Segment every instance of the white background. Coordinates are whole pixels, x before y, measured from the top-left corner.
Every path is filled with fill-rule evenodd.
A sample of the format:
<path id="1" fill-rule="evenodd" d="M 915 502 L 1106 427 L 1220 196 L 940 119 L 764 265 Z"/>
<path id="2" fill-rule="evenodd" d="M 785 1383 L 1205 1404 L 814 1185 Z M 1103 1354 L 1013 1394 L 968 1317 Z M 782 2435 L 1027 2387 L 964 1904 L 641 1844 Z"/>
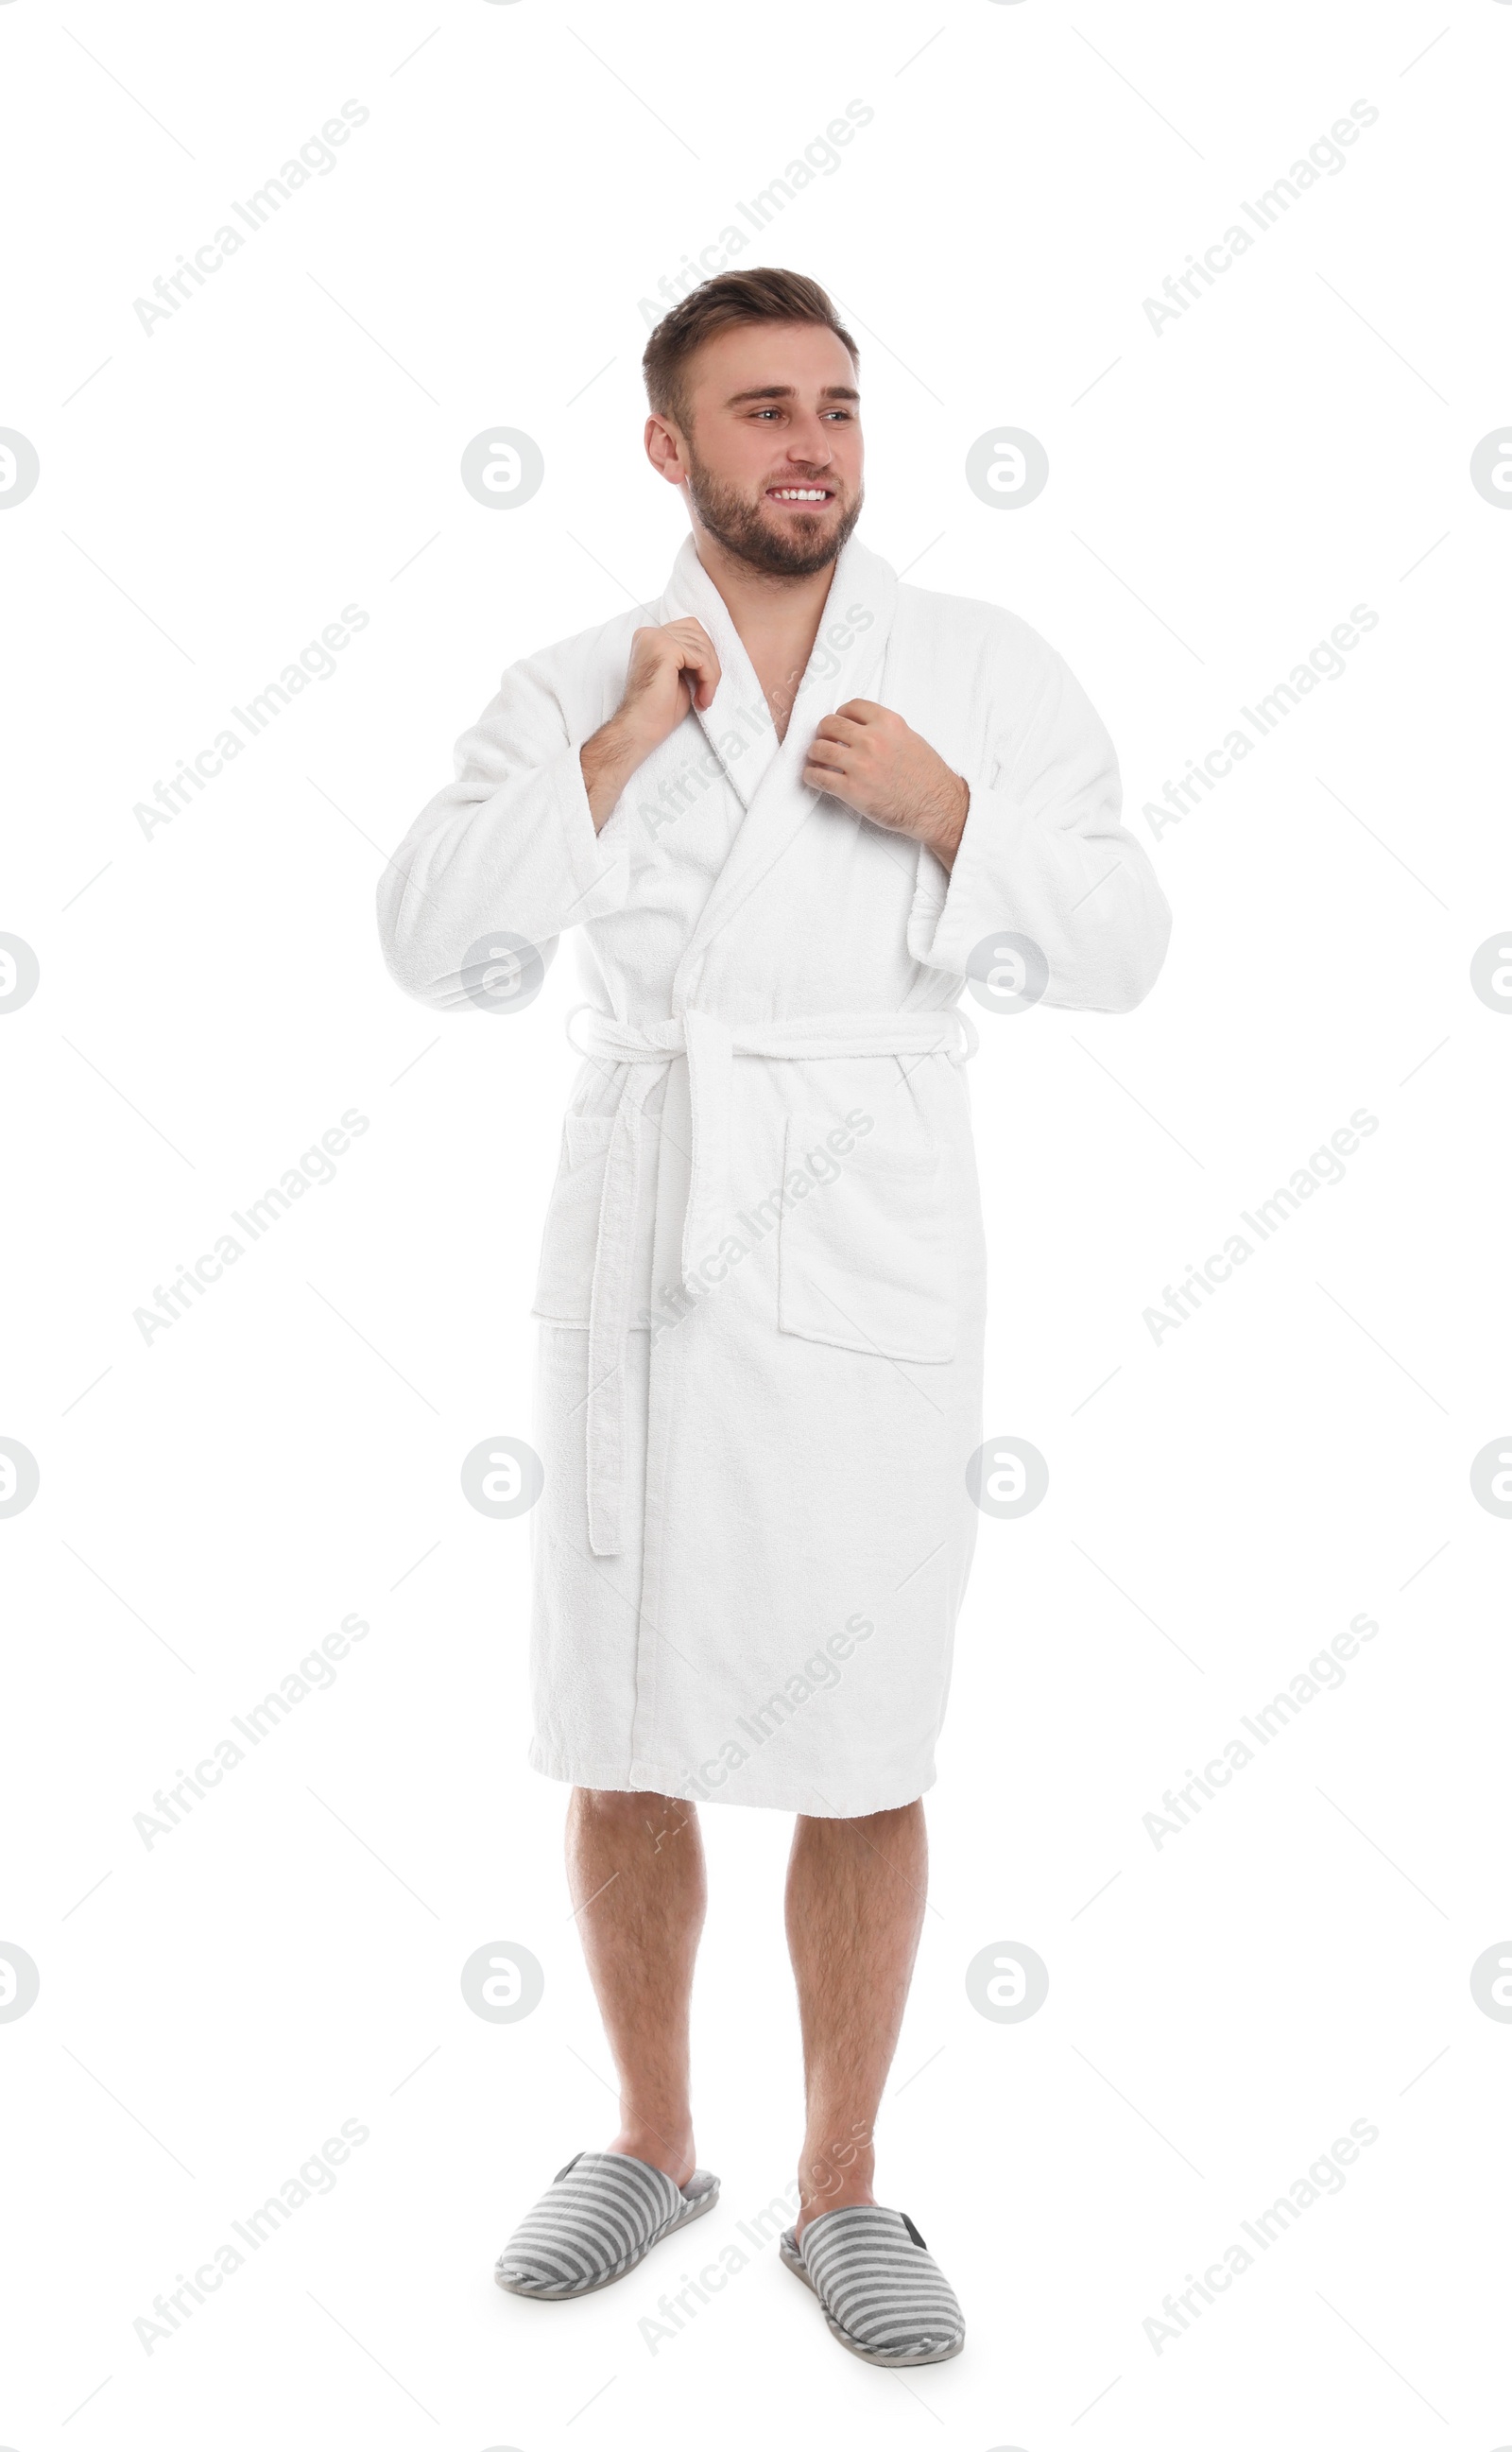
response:
<path id="1" fill-rule="evenodd" d="M 0 923 L 37 952 L 39 991 L 2 1023 L 10 1251 L 2 1431 L 38 1457 L 40 1495 L 6 1522 L 3 1939 L 40 1967 L 37 2006 L 0 2031 L 7 2115 L 0 2436 L 18 2450 L 182 2442 L 583 2447 L 677 2436 L 744 2446 L 859 2424 L 877 2444 L 1499 2446 L 1512 2440 L 1504 2343 L 1511 2032 L 1472 2001 L 1470 1965 L 1509 1935 L 1505 1523 L 1471 1496 L 1470 1459 L 1508 1431 L 1504 1091 L 1512 1021 L 1471 993 L 1470 957 L 1508 922 L 1505 575 L 1512 523 L 1469 484 L 1471 447 L 1512 416 L 1504 274 L 1512 9 L 1498 0 L 1286 0 L 1262 11 L 990 0 L 654 12 L 589 1 L 393 0 L 232 12 L 5 0 L 6 424 L 36 445 L 41 482 L 2 519 L 10 836 Z M 641 454 L 643 306 L 855 98 L 874 118 L 744 252 L 824 282 L 861 342 L 870 544 L 916 583 L 1011 605 L 1067 654 L 1119 743 L 1128 810 L 1177 915 L 1165 975 L 1135 1015 L 988 1017 L 972 1080 L 993 1271 L 987 1428 L 1043 1449 L 1051 1492 L 1022 1522 L 983 1521 L 931 1816 L 933 1904 L 881 2136 L 879 2194 L 912 2212 L 966 2305 L 966 2355 L 904 2378 L 846 2359 L 770 2246 L 654 2354 L 640 2320 L 790 2181 L 801 2126 L 796 2028 L 780 1927 L 785 1816 L 707 1809 L 714 1893 L 696 2018 L 699 2154 L 725 2184 L 713 2220 L 580 2306 L 531 2308 L 493 2287 L 494 2254 L 560 2164 L 612 2133 L 610 2076 L 560 1869 L 563 1790 L 525 1770 L 527 1529 L 469 1509 L 458 1468 L 480 1439 L 529 1433 L 532 1277 L 567 1083 L 571 946 L 522 1016 L 440 1018 L 402 999 L 379 959 L 374 880 L 509 661 L 658 591 L 684 527 Z M 132 1820 L 349 1612 L 372 1631 L 321 1691 L 150 1849 Z M 148 2357 L 132 2323 L 349 2118 L 371 2131 L 339 2177 Z M 1359 1612 L 1380 1635 L 1189 1827 L 1156 1849 L 1142 1819 Z M 1141 1315 L 1363 1106 L 1378 1131 L 1199 1314 L 1156 1345 Z M 353 1106 L 370 1120 L 335 1171 L 150 1345 L 132 1314 Z M 132 307 L 351 97 L 370 113 L 336 159 L 150 337 Z M 224 775 L 150 840 L 132 811 L 351 603 L 369 624 Z M 1143 810 L 1361 603 L 1379 623 L 1193 815 L 1155 838 Z M 1360 99 L 1380 117 L 1255 247 L 1157 337 L 1142 306 Z M 1143 2325 L 1359 2119 L 1380 2138 L 1225 2297 L 1157 2355 Z M 1043 440 L 1051 482 L 1031 506 L 990 508 L 964 483 L 969 445 L 1003 424 Z M 1015 1939 L 1050 1966 L 1048 2003 L 1020 2026 L 979 2016 L 962 1980 L 978 1949 Z M 461 1999 L 462 1961 L 508 1939 L 543 1964 L 542 2005 L 518 2025 L 484 2024 Z M 507 514 L 461 488 L 463 445 L 498 424 L 537 438 L 547 481 Z"/>

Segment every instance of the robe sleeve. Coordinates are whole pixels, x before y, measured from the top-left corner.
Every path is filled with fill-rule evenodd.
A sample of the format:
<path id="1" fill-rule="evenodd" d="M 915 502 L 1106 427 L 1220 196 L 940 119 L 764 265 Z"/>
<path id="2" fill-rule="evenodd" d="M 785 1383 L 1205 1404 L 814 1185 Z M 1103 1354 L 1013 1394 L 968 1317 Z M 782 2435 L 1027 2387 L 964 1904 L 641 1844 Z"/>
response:
<path id="1" fill-rule="evenodd" d="M 456 778 L 427 804 L 383 872 L 376 891 L 380 938 L 387 969 L 406 993 L 440 1009 L 465 1009 L 471 1002 L 461 977 L 466 959 L 488 934 L 505 932 L 530 944 L 548 965 L 564 928 L 621 908 L 628 886 L 627 843 L 619 807 L 596 833 L 579 761 L 580 747 L 598 724 L 574 722 L 535 659 L 509 668 L 489 706 L 455 747 Z"/>
<path id="2" fill-rule="evenodd" d="M 917 962 L 965 977 L 971 955 L 995 933 L 1015 932 L 1039 948 L 1050 969 L 1043 1002 L 1057 1007 L 1123 1013 L 1141 1002 L 1162 968 L 1172 918 L 1145 848 L 1120 824 L 1121 784 L 1112 742 L 1076 680 L 1059 656 L 1040 643 L 1043 658 L 1024 714 L 992 726 L 981 771 L 966 774 L 971 804 L 952 870 L 923 850 L 909 928 L 909 951 Z"/>

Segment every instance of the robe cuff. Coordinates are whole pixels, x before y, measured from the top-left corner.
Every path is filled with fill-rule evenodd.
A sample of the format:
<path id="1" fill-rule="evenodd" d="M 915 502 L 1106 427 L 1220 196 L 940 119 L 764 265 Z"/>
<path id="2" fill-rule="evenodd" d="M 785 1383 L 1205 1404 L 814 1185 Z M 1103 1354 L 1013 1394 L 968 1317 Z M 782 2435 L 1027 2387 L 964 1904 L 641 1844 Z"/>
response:
<path id="1" fill-rule="evenodd" d="M 928 845 L 920 845 L 915 892 L 908 924 L 908 950 L 914 960 L 965 978 L 969 956 L 987 936 L 1017 925 L 1003 880 L 1012 872 L 1014 845 L 1025 825 L 1023 811 L 967 777 L 971 802 L 952 869 L 948 870 Z"/>
<path id="2" fill-rule="evenodd" d="M 1068 827 L 1048 811 L 1033 811 L 1012 793 L 973 786 L 966 825 L 952 872 L 922 847 L 908 931 L 908 951 L 917 963 L 964 979 L 972 955 L 1005 934 L 1017 934 L 1038 949 L 1048 975 L 1041 993 L 1051 1007 L 1122 1013 L 1140 1003 L 1160 971 L 1170 931 L 1171 913 L 1141 845 L 1114 821 L 1105 819 L 1095 833 Z"/>

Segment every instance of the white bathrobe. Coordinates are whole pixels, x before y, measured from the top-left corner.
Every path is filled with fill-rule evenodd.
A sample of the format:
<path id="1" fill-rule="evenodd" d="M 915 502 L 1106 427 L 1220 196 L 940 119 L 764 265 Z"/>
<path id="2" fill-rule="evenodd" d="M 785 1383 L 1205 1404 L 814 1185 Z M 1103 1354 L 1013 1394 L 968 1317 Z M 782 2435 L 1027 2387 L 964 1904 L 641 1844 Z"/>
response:
<path id="1" fill-rule="evenodd" d="M 569 1025 L 584 1058 L 567 1114 L 532 1307 L 541 1322 L 534 1435 L 545 1481 L 534 1513 L 533 1767 L 566 1782 L 851 1817 L 905 1805 L 930 1786 L 977 1515 L 966 1470 L 979 1443 L 985 1254 L 964 1064 L 976 1038 L 959 999 L 970 956 L 1006 930 L 1041 949 L 1050 1005 L 1120 1012 L 1143 999 L 1164 959 L 1170 916 L 1143 848 L 1119 825 L 1120 785 L 1109 738 L 1064 662 L 1024 623 L 992 605 L 907 585 L 854 535 L 840 552 L 814 652 L 781 744 L 729 611 L 687 539 L 662 599 L 519 662 L 457 752 L 457 777 L 418 818 L 378 888 L 383 948 L 398 983 L 428 1004 L 469 1012 L 481 943 L 502 931 L 551 957 L 562 930 L 578 929 L 587 1001 Z M 896 710 L 970 785 L 969 816 L 953 869 L 800 781 L 819 720 L 854 697 Z M 595 833 L 579 749 L 619 703 L 635 628 L 692 615 L 713 638 L 723 676 L 710 709 L 686 715 Z M 494 1019 L 504 1107 L 531 1023 Z"/>

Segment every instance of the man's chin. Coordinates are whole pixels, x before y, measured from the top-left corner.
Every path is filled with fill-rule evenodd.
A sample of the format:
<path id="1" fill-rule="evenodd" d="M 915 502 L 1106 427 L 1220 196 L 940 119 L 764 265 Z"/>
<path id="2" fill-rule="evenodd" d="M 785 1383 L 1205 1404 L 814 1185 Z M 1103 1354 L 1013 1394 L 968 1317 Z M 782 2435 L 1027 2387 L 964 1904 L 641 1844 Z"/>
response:
<path id="1" fill-rule="evenodd" d="M 721 544 L 754 567 L 772 575 L 796 578 L 815 575 L 834 564 L 857 521 L 859 504 L 847 511 L 770 516 L 759 512 L 731 527 L 715 529 Z"/>
<path id="2" fill-rule="evenodd" d="M 815 532 L 805 533 L 803 527 L 792 526 L 777 535 L 764 530 L 758 539 L 753 539 L 746 558 L 774 575 L 811 576 L 831 564 L 837 556 L 842 536 L 837 525 L 829 534 Z"/>

